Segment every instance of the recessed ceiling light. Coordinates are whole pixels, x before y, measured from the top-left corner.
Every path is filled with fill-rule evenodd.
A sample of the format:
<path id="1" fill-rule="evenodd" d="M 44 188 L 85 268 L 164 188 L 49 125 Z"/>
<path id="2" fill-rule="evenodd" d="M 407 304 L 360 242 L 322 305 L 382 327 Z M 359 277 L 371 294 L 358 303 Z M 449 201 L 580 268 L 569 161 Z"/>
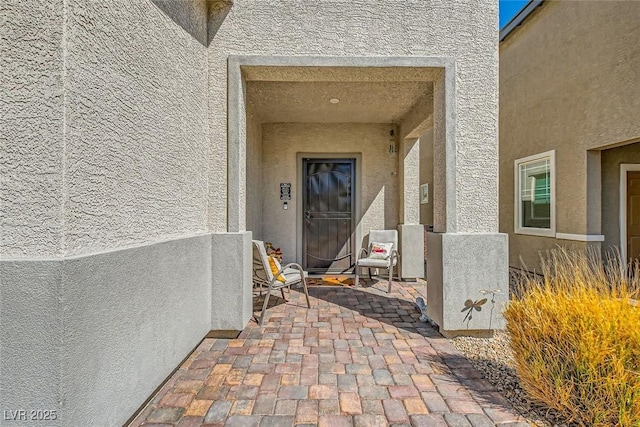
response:
<path id="1" fill-rule="evenodd" d="M 329 101 L 330 103 L 335 104 L 339 103 L 341 101 L 337 98 L 331 98 Z"/>

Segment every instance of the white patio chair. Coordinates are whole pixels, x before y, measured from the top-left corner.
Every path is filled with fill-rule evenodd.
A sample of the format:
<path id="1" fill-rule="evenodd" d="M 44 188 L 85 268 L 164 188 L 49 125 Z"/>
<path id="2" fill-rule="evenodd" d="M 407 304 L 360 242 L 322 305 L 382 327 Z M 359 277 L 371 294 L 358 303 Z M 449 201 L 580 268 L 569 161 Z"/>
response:
<path id="1" fill-rule="evenodd" d="M 397 249 L 398 245 L 398 234 L 397 230 L 371 230 L 369 236 L 369 249 L 362 248 L 355 266 L 355 287 L 359 286 L 360 268 L 369 268 L 369 275 L 372 268 L 381 269 L 386 269 L 388 272 L 388 292 L 391 293 L 391 288 L 393 276 L 393 267 L 396 266 L 399 256 Z M 390 250 L 384 251 L 379 249 L 386 247 Z"/>
<path id="2" fill-rule="evenodd" d="M 280 268 L 278 272 L 274 275 L 270 265 L 264 242 L 253 239 L 253 283 L 260 286 L 260 295 L 262 295 L 262 287 L 266 286 L 267 290 L 258 324 L 262 326 L 270 295 L 272 290 L 280 290 L 285 301 L 284 288 L 294 285 L 301 285 L 305 295 L 308 308 L 311 308 L 307 289 L 306 280 L 308 273 L 304 271 L 300 265 L 296 263 L 290 263 Z M 285 281 L 277 280 L 281 276 Z"/>

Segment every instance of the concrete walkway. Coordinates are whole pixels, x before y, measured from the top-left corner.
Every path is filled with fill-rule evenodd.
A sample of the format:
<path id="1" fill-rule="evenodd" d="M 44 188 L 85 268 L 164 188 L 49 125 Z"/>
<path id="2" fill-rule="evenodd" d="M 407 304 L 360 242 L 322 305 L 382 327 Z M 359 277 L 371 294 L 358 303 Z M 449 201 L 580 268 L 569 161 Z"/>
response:
<path id="1" fill-rule="evenodd" d="M 302 294 L 295 289 L 287 295 L 288 303 L 273 295 L 274 305 L 268 310 L 263 329 L 252 321 L 236 340 L 206 339 L 171 378 L 130 426 L 276 426 L 315 425 L 332 427 L 347 426 L 516 426 L 529 426 L 451 344 L 429 325 L 419 321 L 419 313 L 414 303 L 416 297 L 424 292 L 424 284 L 394 283 L 392 294 L 385 293 L 386 282 L 374 283 L 359 289 L 340 287 L 309 287 L 312 308 L 307 310 Z"/>

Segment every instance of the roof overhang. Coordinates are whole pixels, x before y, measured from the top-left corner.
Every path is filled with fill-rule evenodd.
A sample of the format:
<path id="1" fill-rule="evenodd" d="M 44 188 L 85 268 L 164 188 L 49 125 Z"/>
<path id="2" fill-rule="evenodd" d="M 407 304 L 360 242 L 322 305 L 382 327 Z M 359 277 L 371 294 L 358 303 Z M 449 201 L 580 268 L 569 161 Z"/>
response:
<path id="1" fill-rule="evenodd" d="M 544 3 L 544 0 L 530 0 L 528 4 L 516 15 L 511 19 L 499 33 L 499 41 L 502 42 L 512 31 L 523 23 L 531 14 L 535 9 Z"/>

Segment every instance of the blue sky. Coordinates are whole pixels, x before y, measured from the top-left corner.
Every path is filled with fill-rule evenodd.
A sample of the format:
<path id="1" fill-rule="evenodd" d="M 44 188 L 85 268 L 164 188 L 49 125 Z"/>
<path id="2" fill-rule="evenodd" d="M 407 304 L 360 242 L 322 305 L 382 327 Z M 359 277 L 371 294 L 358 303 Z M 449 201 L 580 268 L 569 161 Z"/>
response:
<path id="1" fill-rule="evenodd" d="M 502 29 L 511 19 L 514 16 L 528 3 L 528 0 L 499 0 L 499 28 Z"/>

